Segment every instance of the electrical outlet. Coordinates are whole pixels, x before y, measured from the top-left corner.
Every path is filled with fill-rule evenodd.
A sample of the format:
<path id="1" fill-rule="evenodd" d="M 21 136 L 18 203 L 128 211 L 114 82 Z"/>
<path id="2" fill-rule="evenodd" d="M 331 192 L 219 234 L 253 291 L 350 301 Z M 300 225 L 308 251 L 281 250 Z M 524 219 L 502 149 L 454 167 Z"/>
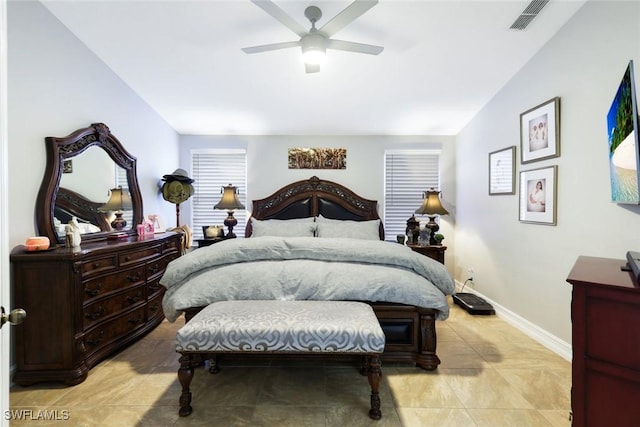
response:
<path id="1" fill-rule="evenodd" d="M 467 270 L 468 276 L 468 280 L 473 281 L 475 276 L 474 268 L 473 267 L 469 267 Z"/>

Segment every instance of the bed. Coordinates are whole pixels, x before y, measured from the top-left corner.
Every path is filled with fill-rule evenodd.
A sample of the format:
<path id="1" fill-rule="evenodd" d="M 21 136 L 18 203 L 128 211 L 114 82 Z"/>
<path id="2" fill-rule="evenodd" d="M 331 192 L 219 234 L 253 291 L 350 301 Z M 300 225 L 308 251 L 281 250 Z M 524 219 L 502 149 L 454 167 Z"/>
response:
<path id="1" fill-rule="evenodd" d="M 252 215 L 247 224 L 244 239 L 231 239 L 193 251 L 170 264 L 160 282 L 166 289 L 162 307 L 168 320 L 173 321 L 184 312 L 187 322 L 209 303 L 226 299 L 282 299 L 353 300 L 367 302 L 372 306 L 386 336 L 386 344 L 382 361 L 414 364 L 428 370 L 435 370 L 440 362 L 436 352 L 436 320 L 444 320 L 448 315 L 447 295 L 454 292 L 453 280 L 443 265 L 402 245 L 384 241 L 384 229 L 379 217 L 377 202 L 363 198 L 343 185 L 314 177 L 284 186 L 265 199 L 253 200 Z"/>
<path id="2" fill-rule="evenodd" d="M 94 233 L 104 231 L 110 231 L 111 228 L 104 213 L 99 210 L 104 203 L 100 203 L 89 200 L 80 194 L 64 187 L 60 187 L 57 192 L 54 210 L 54 222 L 57 234 L 61 236 L 65 235 L 65 226 L 71 219 L 75 218 L 80 228 L 82 234 L 89 233 Z"/>

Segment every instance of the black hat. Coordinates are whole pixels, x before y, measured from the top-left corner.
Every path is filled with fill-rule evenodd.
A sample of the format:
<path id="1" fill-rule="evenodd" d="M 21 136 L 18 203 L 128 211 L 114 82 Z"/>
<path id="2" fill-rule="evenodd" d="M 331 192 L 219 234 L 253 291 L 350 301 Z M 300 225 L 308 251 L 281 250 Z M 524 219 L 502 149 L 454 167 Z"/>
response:
<path id="1" fill-rule="evenodd" d="M 196 181 L 190 178 L 189 179 L 187 172 L 183 169 L 179 169 L 181 168 L 175 170 L 172 174 L 168 174 L 163 176 L 163 180 L 168 181 L 166 182 L 178 181 L 185 182 L 190 184 Z"/>

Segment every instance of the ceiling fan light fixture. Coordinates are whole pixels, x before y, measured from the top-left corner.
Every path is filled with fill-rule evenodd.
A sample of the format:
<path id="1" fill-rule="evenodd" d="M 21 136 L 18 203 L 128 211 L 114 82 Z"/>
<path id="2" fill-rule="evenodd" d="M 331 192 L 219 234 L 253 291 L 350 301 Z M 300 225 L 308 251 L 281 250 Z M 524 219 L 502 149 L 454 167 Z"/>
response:
<path id="1" fill-rule="evenodd" d="M 303 59 L 304 63 L 312 65 L 320 65 L 323 61 L 325 57 L 325 51 L 317 49 L 309 49 L 303 52 Z"/>
<path id="2" fill-rule="evenodd" d="M 378 3 L 379 0 L 355 0 L 320 28 L 316 28 L 316 24 L 322 18 L 322 11 L 316 6 L 308 6 L 304 12 L 305 17 L 311 22 L 311 29 L 307 30 L 271 0 L 250 0 L 252 2 L 300 37 L 299 41 L 293 41 L 255 46 L 241 49 L 247 54 L 251 54 L 294 47 L 301 47 L 306 73 L 316 73 L 320 71 L 320 67 L 326 53 L 326 49 L 338 50 L 373 55 L 377 55 L 384 51 L 383 47 L 341 40 L 331 39 L 333 35 L 358 18 Z M 549 1 L 547 0 L 532 0 L 536 1 Z"/>
<path id="3" fill-rule="evenodd" d="M 320 65 L 323 61 L 326 54 L 326 38 L 320 34 L 312 33 L 301 38 L 301 46 L 303 59 L 304 63 L 312 65 Z"/>

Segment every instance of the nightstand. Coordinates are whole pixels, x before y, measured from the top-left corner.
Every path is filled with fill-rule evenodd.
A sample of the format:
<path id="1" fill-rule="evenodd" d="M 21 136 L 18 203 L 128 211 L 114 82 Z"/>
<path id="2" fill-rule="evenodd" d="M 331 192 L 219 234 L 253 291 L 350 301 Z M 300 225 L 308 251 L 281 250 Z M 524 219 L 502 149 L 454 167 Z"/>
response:
<path id="1" fill-rule="evenodd" d="M 446 246 L 438 245 L 423 246 L 413 245 L 406 245 L 414 251 L 438 261 L 443 264 L 445 264 L 445 252 L 447 248 Z"/>
<path id="2" fill-rule="evenodd" d="M 198 248 L 200 248 L 212 245 L 212 244 L 220 242 L 226 240 L 223 238 L 215 237 L 217 238 L 208 238 L 198 239 L 196 240 L 198 244 Z"/>

